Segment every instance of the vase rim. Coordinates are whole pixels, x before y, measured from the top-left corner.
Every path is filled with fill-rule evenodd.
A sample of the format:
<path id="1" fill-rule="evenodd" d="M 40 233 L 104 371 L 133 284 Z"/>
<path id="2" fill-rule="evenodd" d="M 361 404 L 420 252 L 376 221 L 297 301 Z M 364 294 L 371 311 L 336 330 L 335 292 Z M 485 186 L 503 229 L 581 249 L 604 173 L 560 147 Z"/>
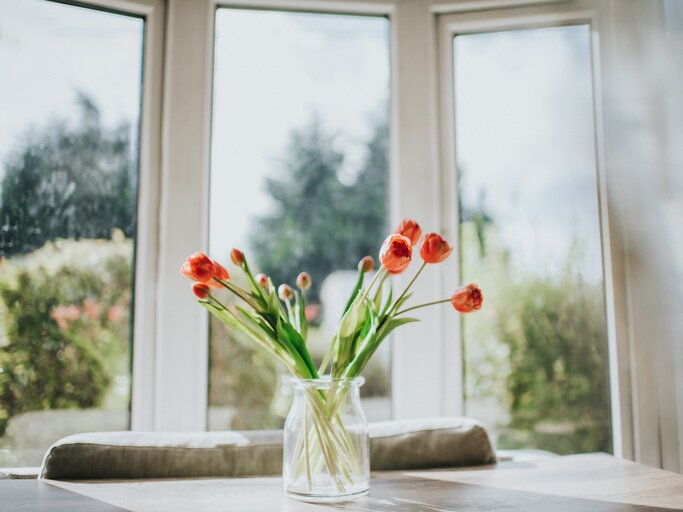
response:
<path id="1" fill-rule="evenodd" d="M 362 376 L 347 378 L 339 378 L 333 379 L 328 375 L 324 375 L 315 379 L 314 379 L 291 376 L 288 380 L 295 388 L 321 388 L 344 387 L 355 387 L 360 388 L 365 382 L 365 378 Z"/>

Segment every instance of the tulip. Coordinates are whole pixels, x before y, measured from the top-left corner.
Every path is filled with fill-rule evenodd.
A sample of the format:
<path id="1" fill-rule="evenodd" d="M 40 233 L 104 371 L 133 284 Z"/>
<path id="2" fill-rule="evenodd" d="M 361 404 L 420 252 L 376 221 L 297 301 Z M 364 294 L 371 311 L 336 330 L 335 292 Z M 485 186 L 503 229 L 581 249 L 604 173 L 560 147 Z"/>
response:
<path id="1" fill-rule="evenodd" d="M 289 285 L 285 284 L 281 284 L 278 289 L 278 294 L 279 296 L 283 301 L 290 300 L 294 297 L 294 293 L 292 288 Z"/>
<path id="2" fill-rule="evenodd" d="M 260 287 L 264 289 L 267 289 L 269 285 L 268 281 L 268 277 L 264 274 L 260 273 L 255 276 L 255 280 Z"/>
<path id="3" fill-rule="evenodd" d="M 197 282 L 192 285 L 192 291 L 198 299 L 203 300 L 208 298 L 210 294 L 210 289 L 209 285 L 205 283 Z"/>
<path id="4" fill-rule="evenodd" d="M 213 264 L 213 277 L 220 280 L 227 280 L 229 279 L 229 275 L 227 270 L 220 264 L 214 261 Z"/>
<path id="5" fill-rule="evenodd" d="M 380 263 L 392 274 L 398 274 L 407 268 L 411 261 L 412 257 L 412 245 L 408 237 L 398 234 L 392 234 L 386 238 L 381 248 L 379 255 Z"/>
<path id="6" fill-rule="evenodd" d="M 213 278 L 206 282 L 209 287 L 216 288 L 220 288 L 223 286 L 215 279 L 224 280 L 229 280 L 229 275 L 227 271 L 223 266 L 218 263 L 214 261 L 213 264 Z"/>
<path id="7" fill-rule="evenodd" d="M 181 267 L 181 273 L 192 280 L 200 282 L 206 282 L 212 279 L 214 272 L 214 263 L 205 253 L 198 252 L 189 256 Z"/>
<path id="8" fill-rule="evenodd" d="M 297 287 L 302 290 L 306 290 L 311 287 L 312 281 L 310 275 L 306 272 L 302 272 L 297 276 L 296 283 Z"/>
<path id="9" fill-rule="evenodd" d="M 372 257 L 370 256 L 365 256 L 359 261 L 358 266 L 358 270 L 360 271 L 362 270 L 365 274 L 374 270 L 374 261 Z"/>
<path id="10" fill-rule="evenodd" d="M 244 262 L 245 258 L 243 252 L 237 249 L 232 249 L 230 255 L 231 260 L 233 264 L 237 266 L 241 266 Z"/>
<path id="11" fill-rule="evenodd" d="M 482 307 L 483 299 L 483 295 L 481 289 L 475 284 L 469 284 L 458 289 L 452 295 L 450 300 L 453 307 L 458 311 L 462 313 L 467 313 L 478 310 Z"/>
<path id="12" fill-rule="evenodd" d="M 412 246 L 417 245 L 420 239 L 422 233 L 422 229 L 417 222 L 411 219 L 403 219 L 395 231 L 395 233 L 405 236 L 410 239 Z"/>
<path id="13" fill-rule="evenodd" d="M 431 263 L 433 264 L 442 262 L 451 254 L 452 250 L 447 241 L 437 233 L 428 233 L 424 238 L 420 251 L 420 254 L 425 263 Z"/>

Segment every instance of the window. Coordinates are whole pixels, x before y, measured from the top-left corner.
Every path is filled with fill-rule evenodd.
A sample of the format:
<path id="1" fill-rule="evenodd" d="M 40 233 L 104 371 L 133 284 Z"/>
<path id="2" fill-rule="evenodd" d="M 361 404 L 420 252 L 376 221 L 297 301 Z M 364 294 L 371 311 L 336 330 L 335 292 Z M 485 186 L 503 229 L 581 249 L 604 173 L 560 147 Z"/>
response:
<path id="1" fill-rule="evenodd" d="M 39 465 L 47 447 L 62 436 L 85 431 L 128 429 L 129 425 L 133 265 L 136 225 L 138 138 L 144 20 L 140 18 L 39 0 L 6 0 L 0 3 L 0 234 L 0 466 Z"/>
<path id="2" fill-rule="evenodd" d="M 226 260 L 232 246 L 244 250 L 252 267 L 271 276 L 275 283 L 293 283 L 299 271 L 306 270 L 314 277 L 307 313 L 316 327 L 308 334 L 313 355 L 322 358 L 355 280 L 357 260 L 368 254 L 375 256 L 387 229 L 387 136 L 389 81 L 388 20 L 382 17 L 246 10 L 222 8 L 216 13 L 209 249 L 214 258 Z M 289 404 L 278 367 L 248 341 L 241 340 L 212 318 L 210 326 L 209 429 L 277 427 L 283 425 Z M 370 419 L 386 419 L 390 416 L 389 353 L 386 345 L 365 372 L 367 381 L 363 389 L 366 413 Z"/>
<path id="3" fill-rule="evenodd" d="M 465 413 L 488 422 L 496 432 L 499 448 L 539 448 L 562 453 L 612 450 L 608 350 L 598 202 L 589 26 L 578 25 L 457 35 L 453 43 L 455 98 L 455 141 L 460 202 L 461 271 L 464 282 L 478 280 L 485 292 L 487 306 L 482 314 L 463 318 Z"/>

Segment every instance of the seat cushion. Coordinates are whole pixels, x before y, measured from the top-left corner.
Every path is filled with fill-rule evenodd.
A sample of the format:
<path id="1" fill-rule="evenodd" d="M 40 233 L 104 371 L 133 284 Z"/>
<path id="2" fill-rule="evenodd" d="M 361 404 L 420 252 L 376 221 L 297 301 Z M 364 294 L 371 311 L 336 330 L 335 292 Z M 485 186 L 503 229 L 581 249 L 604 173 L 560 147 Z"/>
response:
<path id="1" fill-rule="evenodd" d="M 280 474 L 282 469 L 282 430 L 260 431 L 186 433 L 139 432 L 105 432 L 82 434 L 66 437 L 54 444 L 46 453 L 41 472 L 41 478 L 61 480 L 172 478 L 272 475 Z M 404 420 L 369 424 L 372 470 L 390 470 L 489 464 L 495 461 L 495 455 L 485 429 L 479 422 L 466 418 L 440 418 L 427 420 Z"/>

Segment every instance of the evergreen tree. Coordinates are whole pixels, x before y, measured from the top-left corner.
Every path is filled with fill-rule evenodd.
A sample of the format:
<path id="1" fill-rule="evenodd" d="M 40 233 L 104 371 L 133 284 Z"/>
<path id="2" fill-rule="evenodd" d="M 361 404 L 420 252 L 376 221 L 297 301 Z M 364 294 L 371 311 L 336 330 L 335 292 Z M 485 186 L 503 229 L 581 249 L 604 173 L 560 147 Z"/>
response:
<path id="1" fill-rule="evenodd" d="M 135 178 L 130 136 L 130 127 L 126 122 L 113 129 L 104 129 L 101 124 L 99 110 L 91 99 L 80 93 L 78 100 L 81 118 L 74 128 L 64 121 L 53 122 L 36 133 L 27 137 L 27 142 L 8 160 L 0 187 L 0 256 L 9 257 L 30 252 L 40 247 L 47 241 L 57 238 L 110 238 L 112 228 L 120 228 L 129 238 L 134 234 L 135 220 Z"/>
<path id="2" fill-rule="evenodd" d="M 314 121 L 303 129 L 292 133 L 281 175 L 266 179 L 266 188 L 273 201 L 273 208 L 269 214 L 256 219 L 256 226 L 251 242 L 259 269 L 273 278 L 274 282 L 293 282 L 300 271 L 307 270 L 315 282 L 309 298 L 317 300 L 320 283 L 330 272 L 340 269 L 355 269 L 359 259 L 368 254 L 375 255 L 386 232 L 387 126 L 385 121 L 379 122 L 373 131 L 365 161 L 352 185 L 345 185 L 338 178 L 344 156 L 333 147 L 332 137 L 324 133 L 319 122 Z"/>

